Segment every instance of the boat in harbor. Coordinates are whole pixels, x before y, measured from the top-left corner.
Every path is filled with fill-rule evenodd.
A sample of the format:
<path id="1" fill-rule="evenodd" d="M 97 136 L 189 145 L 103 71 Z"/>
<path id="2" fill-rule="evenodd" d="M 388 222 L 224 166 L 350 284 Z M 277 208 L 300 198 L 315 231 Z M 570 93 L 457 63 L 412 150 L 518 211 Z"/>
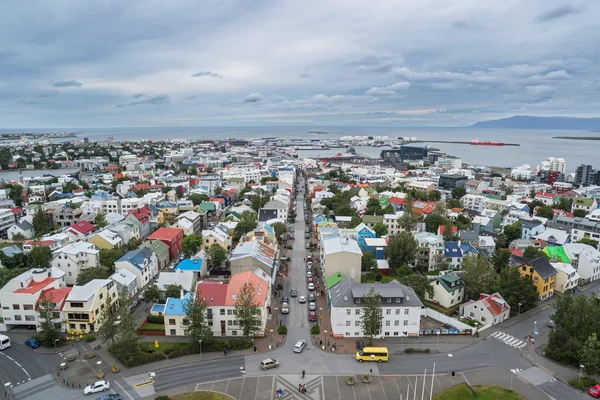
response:
<path id="1" fill-rule="evenodd" d="M 469 143 L 472 145 L 494 146 L 503 146 L 506 144 L 503 142 L 498 142 L 484 141 L 480 141 L 476 138 L 475 138 Z"/>

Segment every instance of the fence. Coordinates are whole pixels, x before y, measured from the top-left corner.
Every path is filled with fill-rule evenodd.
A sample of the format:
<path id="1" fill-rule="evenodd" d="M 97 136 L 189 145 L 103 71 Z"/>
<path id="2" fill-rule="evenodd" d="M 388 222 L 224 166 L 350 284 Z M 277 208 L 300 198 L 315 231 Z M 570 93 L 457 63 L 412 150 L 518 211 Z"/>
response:
<path id="1" fill-rule="evenodd" d="M 444 324 L 450 325 L 456 329 L 438 329 L 420 330 L 419 335 L 423 336 L 440 334 L 443 335 L 473 335 L 475 332 L 473 328 L 469 325 L 463 323 L 459 321 L 434 310 L 429 308 L 425 308 L 421 309 L 421 315 L 431 318 Z"/>

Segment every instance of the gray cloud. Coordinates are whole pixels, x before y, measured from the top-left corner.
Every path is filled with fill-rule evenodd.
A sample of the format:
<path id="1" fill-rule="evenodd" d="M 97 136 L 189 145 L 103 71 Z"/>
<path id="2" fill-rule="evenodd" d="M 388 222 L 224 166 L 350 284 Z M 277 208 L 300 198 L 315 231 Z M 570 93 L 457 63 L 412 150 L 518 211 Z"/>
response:
<path id="1" fill-rule="evenodd" d="M 577 14 L 582 11 L 571 6 L 562 6 L 553 9 L 547 12 L 541 14 L 536 17 L 536 20 L 541 23 L 559 19 L 565 17 L 569 15 Z"/>
<path id="2" fill-rule="evenodd" d="M 82 83 L 78 81 L 74 80 L 57 80 L 59 81 L 55 81 L 52 83 L 52 87 L 58 88 L 69 87 L 81 87 Z"/>
<path id="3" fill-rule="evenodd" d="M 164 94 L 161 94 L 149 97 L 146 95 L 139 93 L 132 96 L 137 99 L 141 98 L 145 98 L 142 100 L 137 100 L 126 103 L 118 104 L 117 103 L 116 107 L 120 108 L 139 105 L 161 105 L 169 103 L 171 100 L 169 96 Z"/>
<path id="4" fill-rule="evenodd" d="M 210 77 L 214 78 L 223 79 L 223 76 L 217 73 L 215 73 L 208 71 L 201 71 L 190 76 L 195 77 Z"/>
<path id="5" fill-rule="evenodd" d="M 257 92 L 253 92 L 255 93 L 251 93 L 244 98 L 244 102 L 247 103 L 259 103 L 263 101 L 264 101 L 264 97 L 259 93 Z"/>
<path id="6" fill-rule="evenodd" d="M 300 77 L 304 79 L 307 79 L 312 78 L 312 75 L 303 73 L 304 74 L 300 74 Z"/>

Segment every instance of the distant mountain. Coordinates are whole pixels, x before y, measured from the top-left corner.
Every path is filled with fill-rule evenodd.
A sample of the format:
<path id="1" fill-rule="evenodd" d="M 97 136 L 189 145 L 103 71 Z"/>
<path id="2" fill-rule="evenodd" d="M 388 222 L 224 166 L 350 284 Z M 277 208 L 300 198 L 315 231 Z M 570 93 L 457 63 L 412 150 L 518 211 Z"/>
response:
<path id="1" fill-rule="evenodd" d="M 540 129 L 575 130 L 600 130 L 600 118 L 584 118 L 562 117 L 546 117 L 524 116 L 514 116 L 507 118 L 478 122 L 471 126 L 475 128 L 522 129 Z"/>

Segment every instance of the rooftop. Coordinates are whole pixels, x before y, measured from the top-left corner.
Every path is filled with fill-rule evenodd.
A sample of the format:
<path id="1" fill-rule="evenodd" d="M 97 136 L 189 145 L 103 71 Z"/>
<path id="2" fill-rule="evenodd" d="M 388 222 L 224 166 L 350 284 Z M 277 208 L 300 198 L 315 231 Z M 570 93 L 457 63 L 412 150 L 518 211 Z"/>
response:
<path id="1" fill-rule="evenodd" d="M 185 315 L 184 304 L 189 301 L 193 298 L 193 292 L 189 292 L 184 295 L 183 299 L 179 298 L 168 298 L 165 305 L 164 314 L 167 315 Z"/>
<path id="2" fill-rule="evenodd" d="M 89 300 L 94 296 L 95 296 L 99 289 L 107 285 L 112 282 L 110 279 L 95 279 L 82 286 L 74 286 L 69 296 L 67 297 L 67 301 L 81 301 L 85 302 Z"/>
<path id="3" fill-rule="evenodd" d="M 14 293 L 21 294 L 32 294 L 36 293 L 44 288 L 53 282 L 57 280 L 58 279 L 53 277 L 49 277 L 39 282 L 34 282 L 36 281 L 32 280 L 31 281 L 27 287 L 25 287 L 15 290 Z"/>
<path id="4" fill-rule="evenodd" d="M 190 271 L 199 272 L 202 270 L 203 262 L 205 260 L 199 259 L 184 259 L 176 266 L 175 270 L 178 271 Z"/>
<path id="5" fill-rule="evenodd" d="M 177 236 L 183 233 L 183 230 L 178 228 L 170 228 L 162 227 L 157 230 L 148 237 L 148 239 L 171 240 L 175 239 Z"/>

